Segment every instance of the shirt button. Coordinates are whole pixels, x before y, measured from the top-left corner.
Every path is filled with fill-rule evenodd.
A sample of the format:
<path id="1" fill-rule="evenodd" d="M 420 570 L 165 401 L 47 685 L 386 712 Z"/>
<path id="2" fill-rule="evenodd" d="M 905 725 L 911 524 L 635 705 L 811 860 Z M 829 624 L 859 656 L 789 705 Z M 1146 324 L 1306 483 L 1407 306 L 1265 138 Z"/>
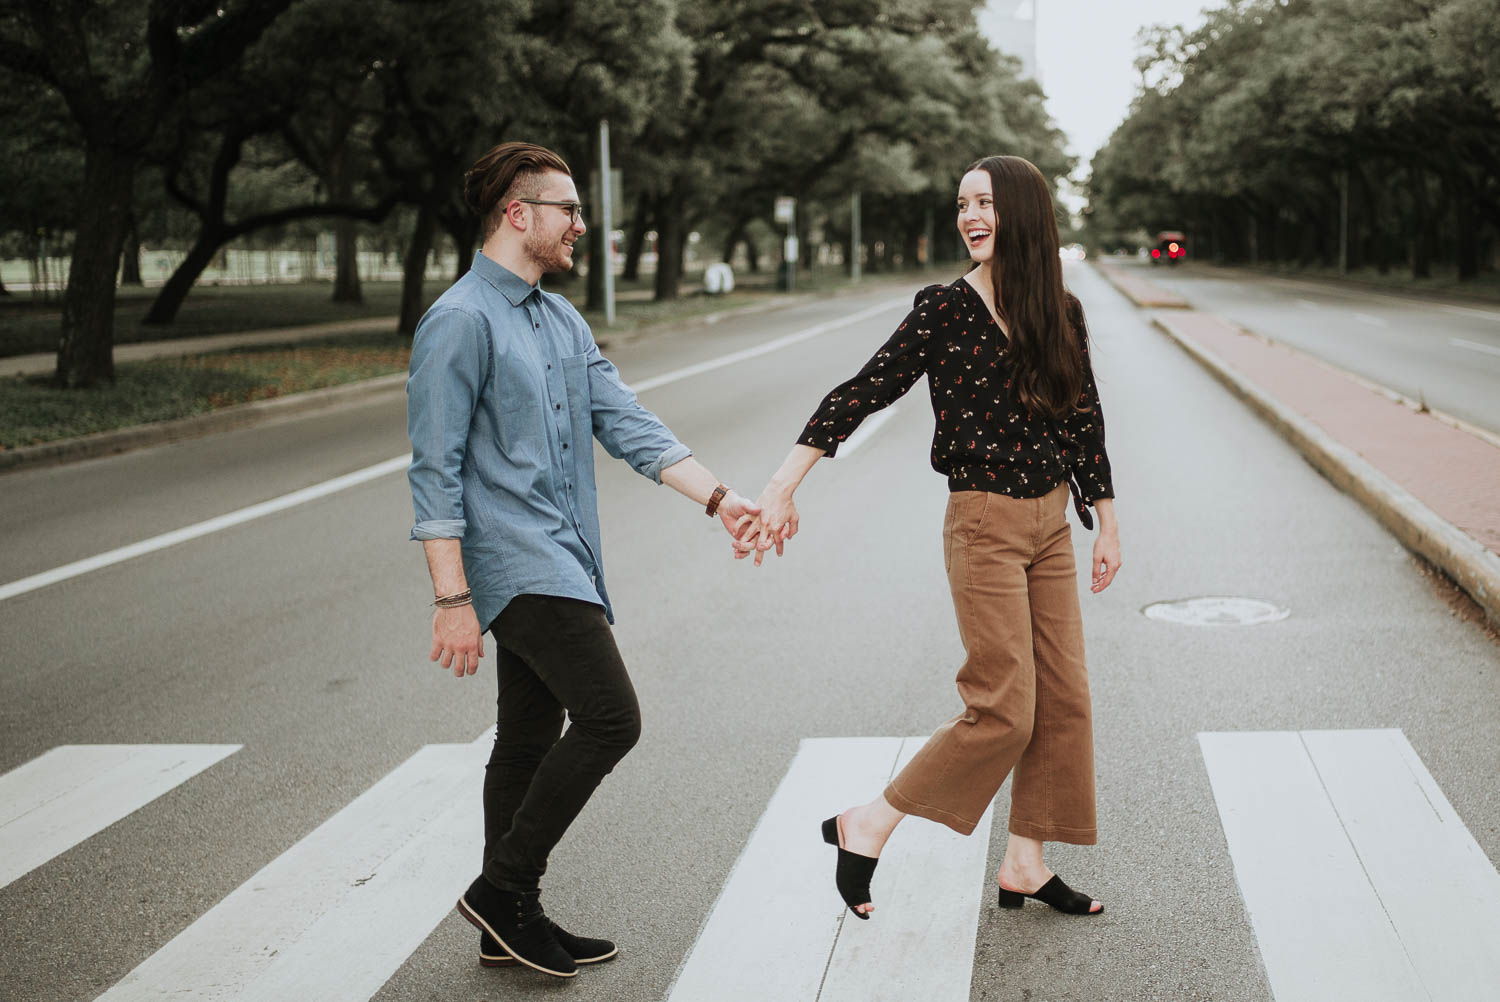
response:
<path id="1" fill-rule="evenodd" d="M 563 450 L 567 450 L 569 446 L 568 445 L 568 444 L 564 442 L 562 446 Z"/>
<path id="2" fill-rule="evenodd" d="M 561 406 L 560 403 L 556 403 L 558 404 L 555 404 L 555 409 L 560 410 Z"/>

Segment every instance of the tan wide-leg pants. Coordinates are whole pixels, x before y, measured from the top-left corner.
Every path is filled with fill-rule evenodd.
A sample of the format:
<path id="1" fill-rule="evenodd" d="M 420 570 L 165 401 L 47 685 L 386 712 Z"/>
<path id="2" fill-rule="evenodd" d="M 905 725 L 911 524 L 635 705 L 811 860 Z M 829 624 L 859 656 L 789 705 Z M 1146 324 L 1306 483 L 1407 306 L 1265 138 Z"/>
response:
<path id="1" fill-rule="evenodd" d="M 965 710 L 939 728 L 883 793 L 896 809 L 941 823 L 969 835 L 1009 773 L 1014 769 L 1009 832 L 1040 840 L 1090 844 L 1097 842 L 1091 714 L 1075 565 L 1067 518 L 1070 496 L 1065 484 L 1042 498 L 1018 499 L 977 490 L 950 495 L 944 528 L 945 559 L 961 637 L 967 654 L 956 679 Z"/>

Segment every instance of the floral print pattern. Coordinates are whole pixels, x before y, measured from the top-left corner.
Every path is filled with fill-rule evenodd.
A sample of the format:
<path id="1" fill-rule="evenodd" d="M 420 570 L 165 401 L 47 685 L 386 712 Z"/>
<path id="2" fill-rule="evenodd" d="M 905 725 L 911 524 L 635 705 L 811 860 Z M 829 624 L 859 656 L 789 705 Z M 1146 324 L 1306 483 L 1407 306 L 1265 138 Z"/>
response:
<path id="1" fill-rule="evenodd" d="M 1077 408 L 1061 422 L 1030 413 L 1012 389 L 1012 371 L 1007 359 L 1005 336 L 977 291 L 962 278 L 949 285 L 931 285 L 916 295 L 912 312 L 855 377 L 833 389 L 818 407 L 797 442 L 824 450 L 830 458 L 866 417 L 900 399 L 925 373 L 936 423 L 931 453 L 931 466 L 948 478 L 951 491 L 979 490 L 1021 498 L 1041 497 L 1065 481 L 1070 485 L 1081 521 L 1091 529 L 1093 519 L 1085 506 L 1113 494 L 1102 412 L 1088 354 L 1087 333 L 1081 303 L 1068 293 L 1068 318 L 1084 352 L 1085 378 Z"/>

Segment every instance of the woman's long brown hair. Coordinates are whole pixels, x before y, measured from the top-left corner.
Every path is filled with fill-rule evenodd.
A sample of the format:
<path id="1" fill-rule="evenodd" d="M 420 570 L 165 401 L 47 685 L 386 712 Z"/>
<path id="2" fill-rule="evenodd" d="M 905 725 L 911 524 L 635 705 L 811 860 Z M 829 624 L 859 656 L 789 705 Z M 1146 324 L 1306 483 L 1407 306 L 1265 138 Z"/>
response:
<path id="1" fill-rule="evenodd" d="M 1062 278 L 1057 227 L 1048 183 L 1036 166 L 1018 156 L 991 156 L 976 161 L 965 172 L 982 169 L 991 176 L 995 217 L 994 254 L 987 266 L 996 310 L 1007 329 L 1008 350 L 1014 366 L 1014 384 L 1021 402 L 1034 413 L 1057 419 L 1067 417 L 1076 407 L 1084 385 L 1081 309 L 1076 325 Z"/>

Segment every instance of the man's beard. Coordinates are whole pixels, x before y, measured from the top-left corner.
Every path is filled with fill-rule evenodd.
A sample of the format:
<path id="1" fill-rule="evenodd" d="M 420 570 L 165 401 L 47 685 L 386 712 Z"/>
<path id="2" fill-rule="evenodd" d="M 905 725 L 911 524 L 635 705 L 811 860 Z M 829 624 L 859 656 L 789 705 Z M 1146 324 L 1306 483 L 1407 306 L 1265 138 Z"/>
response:
<path id="1" fill-rule="evenodd" d="M 545 273 L 570 270 L 570 262 L 559 239 L 545 237 L 533 231 L 527 234 L 524 249 L 530 259 Z"/>

